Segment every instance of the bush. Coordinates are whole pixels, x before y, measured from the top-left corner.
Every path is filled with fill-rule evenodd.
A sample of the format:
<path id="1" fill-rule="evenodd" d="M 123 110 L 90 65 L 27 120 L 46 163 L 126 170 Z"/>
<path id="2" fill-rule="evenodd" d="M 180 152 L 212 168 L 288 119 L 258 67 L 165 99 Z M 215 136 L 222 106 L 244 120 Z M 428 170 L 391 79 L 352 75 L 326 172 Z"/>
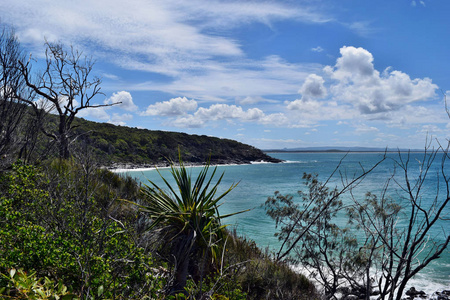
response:
<path id="1" fill-rule="evenodd" d="M 137 212 L 129 211 L 124 213 L 127 217 L 120 220 L 114 218 L 112 208 L 120 193 L 126 194 L 127 181 L 116 182 L 116 190 L 109 185 L 109 191 L 100 197 L 96 196 L 97 188 L 104 192 L 106 188 L 101 183 L 105 171 L 94 170 L 89 176 L 82 173 L 87 169 L 75 166 L 69 162 L 61 161 L 39 168 L 19 163 L 15 164 L 12 171 L 1 175 L 0 182 L 2 187 L 0 199 L 0 271 L 5 274 L 9 268 L 19 268 L 32 271 L 39 278 L 47 277 L 52 280 L 61 281 L 73 291 L 84 298 L 98 297 L 98 290 L 103 288 L 102 297 L 113 297 L 127 299 L 139 299 L 146 295 L 156 296 L 165 284 L 165 278 L 161 277 L 152 270 L 153 262 L 150 254 L 136 243 L 132 224 L 127 223 Z M 0 286 L 5 286 L 6 282 L 3 278 Z M 108 179 L 118 179 L 111 175 Z"/>

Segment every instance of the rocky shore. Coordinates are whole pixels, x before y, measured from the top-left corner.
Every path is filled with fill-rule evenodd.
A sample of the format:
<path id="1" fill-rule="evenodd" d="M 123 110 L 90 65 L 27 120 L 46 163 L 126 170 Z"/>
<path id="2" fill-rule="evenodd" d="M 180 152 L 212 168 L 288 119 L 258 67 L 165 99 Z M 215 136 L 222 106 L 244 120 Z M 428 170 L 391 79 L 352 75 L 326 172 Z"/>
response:
<path id="1" fill-rule="evenodd" d="M 450 300 L 450 290 L 445 290 L 437 291 L 430 295 L 425 292 L 420 290 L 416 290 L 416 287 L 412 287 L 404 293 L 407 295 L 401 300 Z M 349 291 L 340 299 L 345 300 L 356 300 L 365 299 L 365 291 Z M 378 299 L 379 293 L 375 292 L 371 294 L 370 299 Z"/>
<path id="2" fill-rule="evenodd" d="M 405 293 L 407 297 L 403 299 L 408 300 L 426 299 L 433 300 L 449 300 L 450 298 L 450 290 L 437 291 L 431 295 L 427 295 L 424 291 L 420 291 L 416 290 L 413 286 Z"/>

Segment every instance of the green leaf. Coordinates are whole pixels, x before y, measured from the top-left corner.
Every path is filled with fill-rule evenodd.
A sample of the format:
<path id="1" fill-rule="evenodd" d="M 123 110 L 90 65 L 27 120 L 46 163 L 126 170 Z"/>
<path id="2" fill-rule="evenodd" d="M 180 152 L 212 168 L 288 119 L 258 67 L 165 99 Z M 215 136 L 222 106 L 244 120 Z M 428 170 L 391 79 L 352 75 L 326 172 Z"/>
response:
<path id="1" fill-rule="evenodd" d="M 103 285 L 102 285 L 98 287 L 98 290 L 97 294 L 99 297 L 103 294 L 104 290 L 104 289 Z"/>

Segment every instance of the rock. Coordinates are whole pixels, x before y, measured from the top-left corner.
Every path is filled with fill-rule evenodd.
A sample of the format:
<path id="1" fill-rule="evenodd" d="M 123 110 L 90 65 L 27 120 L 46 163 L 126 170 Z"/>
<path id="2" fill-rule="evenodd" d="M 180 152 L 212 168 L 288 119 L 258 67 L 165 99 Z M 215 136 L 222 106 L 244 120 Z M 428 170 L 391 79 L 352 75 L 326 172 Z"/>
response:
<path id="1" fill-rule="evenodd" d="M 423 291 L 418 291 L 414 288 L 416 287 L 411 287 L 405 294 L 409 297 L 406 299 L 410 299 L 410 300 L 418 298 L 421 299 L 426 299 L 428 298 L 427 294 Z"/>
<path id="2" fill-rule="evenodd" d="M 449 300 L 450 298 L 450 291 L 447 291 L 445 290 L 441 292 L 438 291 L 433 294 L 430 299 L 435 300 Z"/>

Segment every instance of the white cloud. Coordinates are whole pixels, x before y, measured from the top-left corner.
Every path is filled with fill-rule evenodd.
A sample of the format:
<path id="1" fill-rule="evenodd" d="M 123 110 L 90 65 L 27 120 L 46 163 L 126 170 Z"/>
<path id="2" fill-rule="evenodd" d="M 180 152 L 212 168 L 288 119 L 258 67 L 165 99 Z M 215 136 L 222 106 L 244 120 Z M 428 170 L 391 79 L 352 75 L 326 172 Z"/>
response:
<path id="1" fill-rule="evenodd" d="M 113 114 L 109 120 L 107 122 L 115 125 L 119 125 L 123 126 L 126 125 L 126 121 L 129 121 L 133 119 L 133 115 L 129 114 L 128 113 L 124 114 L 113 113 Z"/>
<path id="2" fill-rule="evenodd" d="M 322 66 L 317 64 L 299 64 L 289 63 L 277 56 L 269 56 L 260 61 L 244 60 L 222 63 L 208 62 L 202 66 L 203 70 L 200 72 L 184 76 L 184 75 L 169 83 L 147 82 L 129 87 L 135 90 L 160 90 L 177 95 L 182 94 L 199 100 L 221 102 L 225 99 L 233 98 L 241 99 L 249 94 L 258 97 L 254 95 L 271 95 L 294 94 L 298 91 L 298 83 L 303 81 L 309 74 L 322 71 Z M 255 101 L 257 97 L 250 100 Z"/>
<path id="3" fill-rule="evenodd" d="M 104 101 L 105 104 L 111 104 L 120 103 L 115 105 L 113 106 L 115 106 L 130 112 L 137 111 L 138 107 L 134 104 L 132 97 L 130 93 L 125 91 L 121 91 L 116 93 L 115 93 L 109 98 Z"/>
<path id="4" fill-rule="evenodd" d="M 311 48 L 311 51 L 315 52 L 319 52 L 319 53 L 324 51 L 324 49 L 322 47 L 318 46 L 317 47 Z"/>
<path id="5" fill-rule="evenodd" d="M 194 100 L 189 100 L 185 97 L 178 97 L 168 100 L 170 101 L 158 102 L 148 106 L 145 112 L 142 113 L 142 115 L 147 116 L 174 116 L 185 115 L 189 111 L 194 111 L 197 107 L 197 102 Z"/>
<path id="6" fill-rule="evenodd" d="M 320 102 L 315 100 L 306 100 L 298 99 L 291 102 L 286 102 L 288 110 L 298 110 L 303 112 L 304 113 L 312 113 L 316 112 L 320 110 L 322 106 Z"/>
<path id="7" fill-rule="evenodd" d="M 169 0 L 163 1 L 130 0 L 126 1 L 112 0 L 98 0 L 94 2 L 87 0 L 80 0 L 76 2 L 62 1 L 49 5 L 47 0 L 25 1 L 3 0 L 0 5 L 0 10 L 9 13 L 2 15 L 2 22 L 14 24 L 21 39 L 32 45 L 37 49 L 41 48 L 45 36 L 51 41 L 61 41 L 67 44 L 73 44 L 90 51 L 89 55 L 107 58 L 123 68 L 144 70 L 173 75 L 192 68 L 203 69 L 208 66 L 207 62 L 218 56 L 233 58 L 244 56 L 238 40 L 216 33 L 224 30 L 250 23 L 262 23 L 268 26 L 277 21 L 288 20 L 310 23 L 324 23 L 332 20 L 302 4 L 292 4 L 263 1 L 252 2 L 244 1 L 208 1 L 204 0 L 186 1 Z"/>
<path id="8" fill-rule="evenodd" d="M 167 125 L 169 125 L 181 128 L 200 128 L 204 126 L 205 124 L 205 120 L 203 120 L 192 115 L 189 115 L 185 116 L 179 117 L 174 120 L 169 121 L 171 122 L 166 122 Z"/>
<path id="9" fill-rule="evenodd" d="M 355 133 L 359 135 L 364 134 L 374 134 L 379 132 L 379 129 L 373 126 L 369 126 L 365 124 L 358 124 L 355 129 Z"/>
<path id="10" fill-rule="evenodd" d="M 108 121 L 110 118 L 110 116 L 107 111 L 110 107 L 99 107 L 95 108 L 89 108 L 81 110 L 79 112 L 76 117 L 87 118 L 92 118 L 98 120 L 104 121 Z"/>
<path id="11" fill-rule="evenodd" d="M 302 98 L 292 101 L 293 102 L 286 101 L 287 109 L 292 110 L 298 110 L 304 113 L 316 113 L 322 109 L 322 103 L 314 99 L 318 98 L 322 98 L 327 96 L 327 91 L 324 85 L 324 80 L 322 77 L 315 74 L 310 74 L 306 79 L 298 92 L 302 94 Z"/>
<path id="12" fill-rule="evenodd" d="M 240 105 L 248 105 L 260 103 L 275 103 L 278 101 L 262 98 L 264 97 L 258 96 L 249 96 L 245 97 L 237 97 L 236 99 L 236 103 Z"/>
<path id="13" fill-rule="evenodd" d="M 216 122 L 225 121 L 230 122 L 234 120 L 241 122 L 250 122 L 279 127 L 285 126 L 292 127 L 305 127 L 303 122 L 295 122 L 291 126 L 291 121 L 284 113 L 279 113 L 265 114 L 260 108 L 252 108 L 245 110 L 241 106 L 222 104 L 214 104 L 207 108 L 201 106 L 195 113 L 179 116 L 175 119 L 164 123 L 167 125 L 171 125 L 184 128 L 194 128 L 203 127 L 210 122 Z"/>
<path id="14" fill-rule="evenodd" d="M 340 49 L 341 55 L 334 67 L 327 66 L 324 70 L 336 83 L 332 85 L 330 89 L 334 99 L 341 101 L 350 103 L 355 107 L 363 114 L 371 114 L 384 113 L 401 109 L 407 104 L 415 102 L 431 100 L 436 96 L 435 91 L 438 87 L 429 78 L 417 79 L 412 79 L 406 74 L 400 71 L 385 71 L 382 76 L 374 67 L 372 54 L 368 51 L 362 48 L 348 47 L 345 46 Z"/>
<path id="15" fill-rule="evenodd" d="M 251 108 L 246 111 L 242 109 L 242 107 L 234 105 L 219 104 L 215 104 L 207 108 L 200 107 L 195 113 L 195 117 L 204 120 L 215 120 L 232 119 L 236 119 L 244 121 L 256 121 L 261 119 L 264 115 L 263 111 L 258 108 Z"/>
<path id="16" fill-rule="evenodd" d="M 311 98 L 322 98 L 326 96 L 327 95 L 327 91 L 324 85 L 324 80 L 322 77 L 315 74 L 310 74 L 306 79 L 299 91 L 300 94 L 302 94 L 302 99 L 307 100 Z"/>

